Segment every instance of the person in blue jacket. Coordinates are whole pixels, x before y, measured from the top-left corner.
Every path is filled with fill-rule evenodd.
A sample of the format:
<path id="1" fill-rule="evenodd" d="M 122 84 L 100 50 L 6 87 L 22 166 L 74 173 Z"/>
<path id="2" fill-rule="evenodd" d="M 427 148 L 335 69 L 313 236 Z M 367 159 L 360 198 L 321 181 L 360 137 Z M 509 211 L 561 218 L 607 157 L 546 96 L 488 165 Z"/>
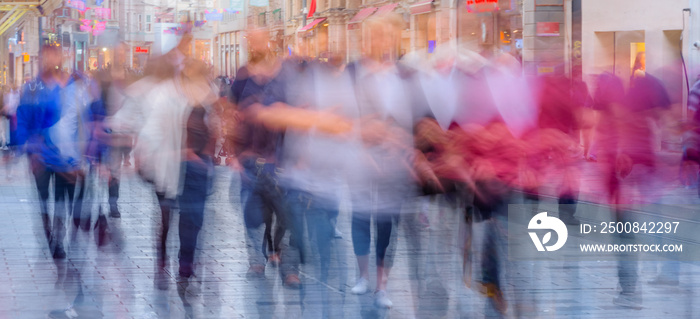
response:
<path id="1" fill-rule="evenodd" d="M 82 129 L 85 122 L 86 105 L 90 105 L 91 96 L 85 78 L 81 76 L 69 74 L 61 70 L 62 56 L 59 47 L 43 46 L 41 53 L 41 68 L 38 77 L 23 86 L 17 111 L 17 141 L 27 155 L 40 199 L 40 209 L 45 233 L 53 258 L 62 260 L 66 255 L 63 243 L 65 235 L 65 221 L 67 212 L 71 212 L 73 208 L 73 199 L 77 180 L 80 175 L 80 166 L 84 148 L 81 139 L 86 135 Z M 50 218 L 47 203 L 52 179 L 53 180 L 55 204 L 53 219 Z"/>

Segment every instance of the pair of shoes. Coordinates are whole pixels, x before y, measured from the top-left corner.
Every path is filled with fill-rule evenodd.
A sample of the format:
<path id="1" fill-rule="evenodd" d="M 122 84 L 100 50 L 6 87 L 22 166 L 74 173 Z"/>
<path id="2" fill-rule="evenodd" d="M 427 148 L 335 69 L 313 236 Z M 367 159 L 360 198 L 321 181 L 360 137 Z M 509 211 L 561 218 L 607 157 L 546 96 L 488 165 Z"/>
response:
<path id="1" fill-rule="evenodd" d="M 58 244 L 54 249 L 53 254 L 53 259 L 65 259 L 66 257 L 66 253 L 62 245 Z"/>
<path id="2" fill-rule="evenodd" d="M 269 256 L 268 261 L 273 267 L 277 267 L 281 262 L 281 258 L 279 253 L 274 253 Z"/>
<path id="3" fill-rule="evenodd" d="M 72 306 L 70 306 L 70 307 L 64 310 L 55 310 L 50 312 L 48 316 L 48 318 L 55 319 L 69 319 L 78 318 L 79 316 L 78 314 Z"/>
<path id="4" fill-rule="evenodd" d="M 632 294 L 624 293 L 620 293 L 618 297 L 613 298 L 613 303 L 618 306 L 629 308 L 637 309 L 641 309 L 643 308 L 639 299 L 636 295 Z"/>
<path id="5" fill-rule="evenodd" d="M 112 207 L 110 210 L 109 217 L 112 218 L 120 218 L 121 216 L 121 215 L 117 207 Z"/>
<path id="6" fill-rule="evenodd" d="M 283 283 L 285 287 L 292 289 L 300 289 L 301 287 L 301 282 L 299 277 L 295 274 L 290 274 L 285 277 L 285 279 Z"/>
<path id="7" fill-rule="evenodd" d="M 656 278 L 648 282 L 649 284 L 654 285 L 659 285 L 678 286 L 679 284 L 679 280 L 677 279 L 670 279 L 666 277 L 662 276 L 657 276 Z"/>
<path id="8" fill-rule="evenodd" d="M 157 289 L 160 290 L 168 290 L 169 286 L 169 281 L 168 283 L 167 275 L 164 268 L 159 267 L 158 271 L 157 271 L 154 279 L 154 283 Z"/>
<path id="9" fill-rule="evenodd" d="M 375 304 L 377 307 L 389 309 L 394 305 L 388 297 L 386 291 L 382 290 L 380 290 L 375 293 Z"/>
<path id="10" fill-rule="evenodd" d="M 188 293 L 189 295 L 196 296 L 200 294 L 201 290 L 201 283 L 195 278 L 197 277 L 193 275 L 187 276 L 183 276 L 182 274 L 178 274 L 176 281 L 177 286 L 179 292 Z"/>
<path id="11" fill-rule="evenodd" d="M 260 264 L 254 264 L 249 267 L 246 276 L 251 279 L 260 278 L 264 278 L 265 276 L 265 266 Z"/>
<path id="12" fill-rule="evenodd" d="M 367 293 L 369 283 L 367 279 L 361 277 L 357 282 L 355 286 L 351 289 L 351 293 L 358 295 L 364 294 Z"/>

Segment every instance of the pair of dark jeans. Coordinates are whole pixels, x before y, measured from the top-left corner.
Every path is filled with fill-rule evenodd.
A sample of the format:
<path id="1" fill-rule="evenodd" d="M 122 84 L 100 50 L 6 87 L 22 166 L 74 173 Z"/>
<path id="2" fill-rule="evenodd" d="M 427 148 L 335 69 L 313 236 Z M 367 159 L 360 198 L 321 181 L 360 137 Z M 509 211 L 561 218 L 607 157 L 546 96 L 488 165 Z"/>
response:
<path id="1" fill-rule="evenodd" d="M 180 209 L 179 230 L 180 247 L 179 254 L 180 276 L 187 278 L 194 274 L 193 266 L 195 251 L 197 244 L 197 238 L 203 224 L 205 204 L 208 193 L 210 160 L 207 158 L 202 161 L 189 161 L 185 163 L 185 174 L 183 190 L 179 200 Z"/>
<path id="2" fill-rule="evenodd" d="M 31 160 L 32 172 L 34 176 L 40 201 L 40 207 L 45 234 L 48 241 L 53 243 L 56 247 L 61 247 L 65 236 L 65 221 L 67 212 L 72 212 L 73 206 L 73 199 L 75 194 L 76 172 L 56 172 L 37 160 Z M 55 202 L 53 220 L 53 224 L 49 218 L 48 207 L 49 190 L 52 176 L 54 180 L 54 198 Z"/>
<path id="3" fill-rule="evenodd" d="M 501 260 L 503 257 L 505 239 L 505 231 L 503 226 L 507 220 L 507 213 L 508 203 L 511 195 L 509 187 L 498 180 L 478 181 L 477 186 L 481 192 L 478 196 L 474 196 L 473 203 L 474 208 L 478 211 L 480 217 L 485 226 L 485 236 L 481 253 L 481 268 L 482 274 L 481 279 L 483 284 L 492 284 L 501 290 Z"/>
<path id="4" fill-rule="evenodd" d="M 331 220 L 338 216 L 338 204 L 333 202 L 329 202 L 315 196 L 306 192 L 293 190 L 287 193 L 287 200 L 289 207 L 287 221 L 288 230 L 290 231 L 290 246 L 294 251 L 298 252 L 298 258 L 299 262 L 283 266 L 283 272 L 287 273 L 298 271 L 298 264 L 306 262 L 308 255 L 304 251 L 305 244 L 303 238 L 307 238 L 316 250 L 318 257 L 320 266 L 318 270 L 320 274 L 320 278 L 321 282 L 327 282 L 329 271 L 331 255 L 331 247 L 334 234 L 334 227 Z M 306 232 L 303 230 L 306 226 Z"/>
<path id="5" fill-rule="evenodd" d="M 110 177 L 108 187 L 110 210 L 115 211 L 119 210 L 117 204 L 119 197 L 121 170 L 122 165 L 129 162 L 130 156 L 131 148 L 126 146 L 113 146 L 110 150 L 109 167 L 110 165 Z"/>
<path id="6" fill-rule="evenodd" d="M 171 212 L 172 208 L 174 205 L 174 199 L 166 198 L 164 193 L 156 192 L 156 196 L 158 201 L 159 207 L 161 214 L 161 223 L 160 228 L 157 233 L 157 244 L 156 248 L 157 258 L 157 266 L 161 271 L 165 268 L 166 264 L 166 258 L 167 236 L 169 231 Z"/>
<path id="7" fill-rule="evenodd" d="M 379 213 L 353 212 L 352 218 L 351 231 L 354 252 L 356 256 L 364 256 L 369 255 L 371 238 L 371 220 L 374 216 L 376 229 L 375 249 L 377 266 L 384 266 L 384 261 L 389 244 L 391 240 L 392 228 L 394 221 L 398 222 L 398 214 L 392 213 Z"/>
<path id="8" fill-rule="evenodd" d="M 243 162 L 244 170 L 242 177 L 241 198 L 245 197 L 245 204 L 243 208 L 244 222 L 250 241 L 249 245 L 259 246 L 261 247 L 251 247 L 257 256 L 250 256 L 251 265 L 262 263 L 266 253 L 267 242 L 272 242 L 271 250 L 275 253 L 280 252 L 281 241 L 286 231 L 287 206 L 284 189 L 279 185 L 276 165 L 271 163 L 258 164 L 253 160 L 247 160 Z M 264 239 L 261 244 L 259 239 L 253 230 L 258 228 L 264 224 L 267 229 L 264 235 Z M 273 238 L 270 232 L 272 224 L 273 216 L 276 217 L 277 225 Z"/>

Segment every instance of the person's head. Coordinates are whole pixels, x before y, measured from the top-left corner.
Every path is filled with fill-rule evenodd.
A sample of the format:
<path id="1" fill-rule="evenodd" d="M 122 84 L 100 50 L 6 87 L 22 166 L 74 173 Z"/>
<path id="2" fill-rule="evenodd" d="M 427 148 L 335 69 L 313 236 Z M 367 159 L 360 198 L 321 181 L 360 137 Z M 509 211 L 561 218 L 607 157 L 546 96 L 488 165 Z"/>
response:
<path id="1" fill-rule="evenodd" d="M 191 104 L 195 106 L 203 105 L 209 103 L 211 99 L 216 99 L 216 92 L 213 91 L 212 84 L 210 77 L 210 69 L 204 62 L 193 59 L 187 59 L 185 63 L 184 68 L 179 75 L 182 84 L 183 92 Z"/>
<path id="2" fill-rule="evenodd" d="M 266 58 L 271 54 L 270 47 L 270 36 L 268 28 L 255 28 L 253 29 L 249 29 L 246 33 L 247 46 L 248 48 L 249 62 L 254 63 L 260 62 Z"/>
<path id="3" fill-rule="evenodd" d="M 399 15 L 392 13 L 380 17 L 370 18 L 365 24 L 370 31 L 369 38 L 370 36 L 369 46 L 366 50 L 368 57 L 377 60 L 385 60 L 398 55 L 396 51 L 401 37 L 401 30 L 403 29 L 404 23 L 403 18 Z"/>
<path id="4" fill-rule="evenodd" d="M 594 95 L 594 99 L 596 104 L 602 107 L 615 103 L 620 103 L 624 97 L 624 88 L 622 82 L 618 77 L 611 73 L 606 72 L 599 75 L 597 79 L 596 91 Z"/>
<path id="5" fill-rule="evenodd" d="M 41 54 L 40 58 L 41 62 L 41 69 L 43 74 L 53 74 L 57 73 L 61 71 L 62 59 L 62 55 L 59 47 L 47 45 L 43 45 L 41 49 Z"/>

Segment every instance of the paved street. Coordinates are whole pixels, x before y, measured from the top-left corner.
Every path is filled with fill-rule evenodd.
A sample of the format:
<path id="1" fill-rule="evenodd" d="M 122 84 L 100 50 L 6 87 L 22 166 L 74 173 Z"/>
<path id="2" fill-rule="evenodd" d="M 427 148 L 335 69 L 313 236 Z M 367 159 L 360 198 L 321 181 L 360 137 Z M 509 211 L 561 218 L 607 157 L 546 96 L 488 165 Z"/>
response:
<path id="1" fill-rule="evenodd" d="M 268 265 L 265 280 L 246 279 L 247 261 L 237 181 L 226 167 L 217 168 L 216 190 L 209 200 L 203 229 L 200 236 L 196 285 L 186 291 L 178 290 L 175 280 L 177 269 L 177 227 L 172 227 L 168 246 L 170 283 L 169 291 L 160 291 L 154 287 L 155 253 L 155 228 L 160 219 L 152 190 L 127 168 L 122 186 L 121 219 L 109 219 L 113 240 L 109 246 L 97 249 L 93 234 L 71 229 L 66 236 L 68 259 L 54 262 L 50 255 L 41 230 L 36 195 L 23 162 L 12 168 L 13 180 L 5 180 L 5 169 L 0 169 L 0 249 L 0 271 L 4 274 L 0 290 L 0 318 L 44 318 L 52 312 L 63 310 L 81 294 L 83 299 L 73 309 L 83 318 L 319 318 L 325 306 L 331 318 L 490 318 L 499 316 L 484 296 L 466 287 L 461 276 L 460 230 L 463 226 L 462 217 L 446 205 L 428 210 L 429 223 L 419 220 L 416 214 L 404 214 L 395 238 L 393 267 L 389 280 L 389 295 L 395 307 L 387 311 L 376 309 L 371 294 L 356 296 L 349 292 L 355 280 L 356 266 L 351 243 L 349 203 L 342 203 L 338 226 L 344 237 L 334 240 L 330 279 L 326 286 L 316 279 L 314 261 L 302 267 L 303 290 L 284 289 L 278 270 Z M 700 318 L 700 306 L 694 303 L 699 292 L 700 267 L 691 262 L 681 263 L 680 286 L 656 286 L 648 284 L 661 264 L 653 260 L 639 263 L 642 309 L 628 309 L 613 305 L 612 300 L 618 293 L 617 262 L 613 260 L 578 260 L 562 261 L 506 261 L 505 293 L 509 308 L 505 318 L 514 318 L 517 311 L 524 318 Z M 658 207 L 673 208 L 663 211 L 690 223 L 700 219 L 694 205 L 700 204 L 695 192 L 669 183 Z M 595 205 L 581 205 L 577 214 L 585 221 L 596 221 L 606 217 L 604 210 Z M 473 247 L 478 250 L 484 231 L 484 223 L 476 223 Z M 476 280 L 480 275 L 480 259 L 475 257 L 473 276 Z M 583 163 L 583 171 L 595 171 L 596 163 Z M 543 200 L 542 209 L 556 208 L 552 200 Z M 684 234 L 687 245 L 694 245 L 692 234 Z M 596 180 L 594 176 L 584 174 L 583 182 Z M 370 286 L 373 290 L 375 276 L 371 273 Z"/>

